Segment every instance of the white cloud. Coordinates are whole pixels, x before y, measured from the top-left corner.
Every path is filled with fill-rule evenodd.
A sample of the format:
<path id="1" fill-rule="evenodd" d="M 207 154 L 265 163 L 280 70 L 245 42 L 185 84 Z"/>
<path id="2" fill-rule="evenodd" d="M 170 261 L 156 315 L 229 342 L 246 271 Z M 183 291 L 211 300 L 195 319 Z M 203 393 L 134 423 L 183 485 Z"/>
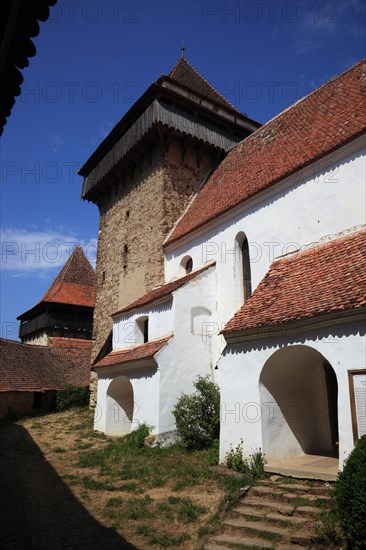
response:
<path id="1" fill-rule="evenodd" d="M 301 8 L 301 17 L 299 21 L 300 25 L 294 25 L 294 49 L 296 54 L 303 54 L 312 53 L 342 40 L 351 40 L 363 44 L 365 37 L 365 28 L 363 23 L 365 15 L 365 4 L 356 0 L 348 0 L 348 2 L 319 2 L 304 4 L 300 4 Z"/>
<path id="2" fill-rule="evenodd" d="M 61 136 L 56 135 L 52 135 L 50 139 L 50 141 L 51 151 L 57 153 L 55 152 L 59 152 L 63 148 L 64 142 Z"/>
<path id="3" fill-rule="evenodd" d="M 97 244 L 97 240 L 92 238 L 88 241 L 78 238 L 76 232 L 62 227 L 55 229 L 41 230 L 33 227 L 29 229 L 9 227 L 1 231 L 1 258 L 0 262 L 2 270 L 12 276 L 18 277 L 31 275 L 34 276 L 44 277 L 60 270 L 74 249 L 78 244 L 82 247 L 87 257 L 93 266 L 95 266 Z"/>

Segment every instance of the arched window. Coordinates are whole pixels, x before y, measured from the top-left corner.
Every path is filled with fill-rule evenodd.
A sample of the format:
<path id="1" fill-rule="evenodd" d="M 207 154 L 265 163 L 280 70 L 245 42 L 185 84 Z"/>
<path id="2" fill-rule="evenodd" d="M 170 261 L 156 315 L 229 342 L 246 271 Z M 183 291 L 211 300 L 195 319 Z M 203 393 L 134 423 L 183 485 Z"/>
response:
<path id="1" fill-rule="evenodd" d="M 241 296 L 241 300 L 245 302 L 249 299 L 252 293 L 251 284 L 251 271 L 249 249 L 248 239 L 244 233 L 240 232 L 236 237 L 235 247 L 237 252 L 235 255 L 235 263 L 236 261 L 235 271 L 237 274 L 237 280 L 240 284 L 241 291 L 239 293 Z"/>
<path id="2" fill-rule="evenodd" d="M 190 256 L 186 256 L 182 259 L 181 264 L 182 274 L 188 274 L 192 272 L 193 266 L 193 261 L 191 257 Z"/>
<path id="3" fill-rule="evenodd" d="M 241 246 L 242 262 L 243 283 L 244 293 L 244 301 L 248 300 L 252 293 L 251 284 L 251 269 L 250 264 L 249 247 L 247 238 L 245 237 Z"/>

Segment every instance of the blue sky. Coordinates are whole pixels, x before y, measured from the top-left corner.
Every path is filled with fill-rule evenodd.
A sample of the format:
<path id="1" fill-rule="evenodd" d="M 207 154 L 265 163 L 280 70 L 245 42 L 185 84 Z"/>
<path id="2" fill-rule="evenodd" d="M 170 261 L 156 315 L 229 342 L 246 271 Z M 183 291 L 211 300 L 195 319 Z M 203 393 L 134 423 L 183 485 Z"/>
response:
<path id="1" fill-rule="evenodd" d="M 106 0 L 96 1 L 83 0 L 75 1 L 59 0 L 35 41 L 38 53 L 23 72 L 25 81 L 4 131 L 0 147 L 1 187 L 1 336 L 16 340 L 18 323 L 15 318 L 39 301 L 77 243 L 81 244 L 91 260 L 95 259 L 99 212 L 95 206 L 80 199 L 82 181 L 76 172 L 115 124 L 154 80 L 170 71 L 178 59 L 183 36 L 186 47 L 186 58 L 240 110 L 259 122 L 265 122 L 311 91 L 365 57 L 365 1 L 361 0 L 319 1 L 315 0 L 203 1 Z"/>

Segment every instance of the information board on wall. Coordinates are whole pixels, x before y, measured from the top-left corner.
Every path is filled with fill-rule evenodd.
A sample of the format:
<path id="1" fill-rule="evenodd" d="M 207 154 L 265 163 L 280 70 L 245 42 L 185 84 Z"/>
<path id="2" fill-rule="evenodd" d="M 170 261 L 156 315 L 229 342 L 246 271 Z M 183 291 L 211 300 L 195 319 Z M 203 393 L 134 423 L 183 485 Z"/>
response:
<path id="1" fill-rule="evenodd" d="M 354 370 L 348 371 L 349 380 L 350 400 L 351 405 L 352 423 L 354 440 L 355 444 L 359 438 L 366 434 L 366 369 Z"/>

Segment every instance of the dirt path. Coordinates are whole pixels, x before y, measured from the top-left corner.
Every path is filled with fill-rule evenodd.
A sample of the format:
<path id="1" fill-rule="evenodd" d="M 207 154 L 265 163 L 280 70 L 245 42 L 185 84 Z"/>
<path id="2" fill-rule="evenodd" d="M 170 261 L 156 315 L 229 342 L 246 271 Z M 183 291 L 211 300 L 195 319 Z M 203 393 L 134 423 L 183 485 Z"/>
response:
<path id="1" fill-rule="evenodd" d="M 127 542 L 112 529 L 108 529 L 91 516 L 60 478 L 52 466 L 45 459 L 40 449 L 24 427 L 16 424 L 5 424 L 0 426 L 0 549 L 5 550 L 100 550 L 128 549 L 132 550 L 136 548 Z"/>

